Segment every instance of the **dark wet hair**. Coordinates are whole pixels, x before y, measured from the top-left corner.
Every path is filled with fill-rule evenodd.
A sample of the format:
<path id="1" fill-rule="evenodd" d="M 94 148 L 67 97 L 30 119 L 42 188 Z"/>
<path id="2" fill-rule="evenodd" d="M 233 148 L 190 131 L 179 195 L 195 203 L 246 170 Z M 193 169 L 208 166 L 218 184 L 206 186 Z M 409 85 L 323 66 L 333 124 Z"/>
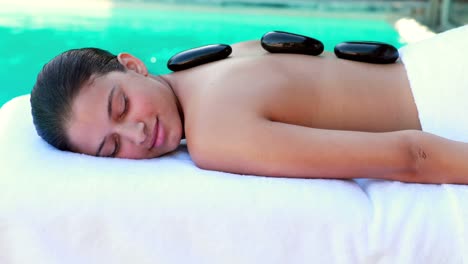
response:
<path id="1" fill-rule="evenodd" d="M 58 55 L 45 65 L 37 77 L 36 82 L 32 90 L 30 99 L 33 121 L 38 135 L 51 145 L 61 150 L 71 150 L 72 147 L 66 133 L 66 126 L 71 116 L 72 104 L 80 89 L 89 81 L 91 76 L 101 76 L 114 71 L 125 71 L 125 69 L 118 61 L 116 56 L 105 50 L 94 48 L 83 48 L 70 50 Z"/>

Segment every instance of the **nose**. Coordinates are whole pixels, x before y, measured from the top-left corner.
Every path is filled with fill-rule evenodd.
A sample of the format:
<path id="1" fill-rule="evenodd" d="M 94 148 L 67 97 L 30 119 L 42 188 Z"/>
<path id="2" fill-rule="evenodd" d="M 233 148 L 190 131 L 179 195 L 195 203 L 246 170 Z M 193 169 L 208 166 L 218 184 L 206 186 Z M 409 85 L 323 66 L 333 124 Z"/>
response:
<path id="1" fill-rule="evenodd" d="M 125 138 L 133 142 L 134 144 L 139 145 L 146 141 L 147 134 L 146 127 L 144 122 L 124 122 L 117 125 L 116 126 L 116 133 L 120 135 L 123 138 Z"/>

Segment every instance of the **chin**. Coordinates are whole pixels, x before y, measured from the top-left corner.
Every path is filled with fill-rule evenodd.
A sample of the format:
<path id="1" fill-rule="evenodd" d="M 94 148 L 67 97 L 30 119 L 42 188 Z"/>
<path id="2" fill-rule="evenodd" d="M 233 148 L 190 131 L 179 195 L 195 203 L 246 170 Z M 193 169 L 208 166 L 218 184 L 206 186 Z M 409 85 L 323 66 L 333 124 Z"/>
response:
<path id="1" fill-rule="evenodd" d="M 182 129 L 172 130 L 173 133 L 168 137 L 167 136 L 166 142 L 165 151 L 161 156 L 165 154 L 169 153 L 176 150 L 179 146 L 182 138 Z"/>
<path id="2" fill-rule="evenodd" d="M 171 150 L 169 151 L 173 151 L 178 148 L 182 139 L 182 129 L 179 129 L 169 138 L 168 145 Z"/>

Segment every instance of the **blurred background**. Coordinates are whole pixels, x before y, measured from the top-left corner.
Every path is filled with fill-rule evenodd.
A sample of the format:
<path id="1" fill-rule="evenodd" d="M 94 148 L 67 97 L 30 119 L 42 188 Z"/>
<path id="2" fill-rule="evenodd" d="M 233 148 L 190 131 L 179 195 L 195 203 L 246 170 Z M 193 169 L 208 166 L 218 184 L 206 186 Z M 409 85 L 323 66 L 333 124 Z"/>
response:
<path id="1" fill-rule="evenodd" d="M 176 53 L 194 47 L 217 43 L 232 44 L 236 42 L 261 38 L 264 33 L 273 30 L 282 30 L 310 36 L 323 41 L 326 50 L 331 51 L 338 42 L 353 40 L 370 40 L 387 42 L 397 47 L 429 37 L 436 33 L 468 23 L 468 0 L 378 0 L 374 1 L 348 0 L 166 0 L 0 0 L 0 106 L 16 96 L 30 93 L 37 74 L 45 63 L 60 53 L 69 49 L 85 47 L 98 47 L 117 53 L 124 51 L 133 53 L 146 63 L 153 74 L 162 74 L 171 72 L 166 67 L 167 60 Z"/>

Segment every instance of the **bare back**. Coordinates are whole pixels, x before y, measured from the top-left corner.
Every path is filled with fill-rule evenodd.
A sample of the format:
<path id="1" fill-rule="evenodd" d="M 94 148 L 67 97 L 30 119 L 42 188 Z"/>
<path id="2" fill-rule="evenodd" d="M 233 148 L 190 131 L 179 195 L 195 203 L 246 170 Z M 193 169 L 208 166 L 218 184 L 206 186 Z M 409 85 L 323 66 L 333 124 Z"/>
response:
<path id="1" fill-rule="evenodd" d="M 202 125 L 203 120 L 217 120 L 219 126 L 219 120 L 228 120 L 225 115 L 260 116 L 269 120 L 315 128 L 377 132 L 411 129 L 421 129 L 405 70 L 402 64 L 379 65 L 355 62 L 338 59 L 329 54 L 316 57 L 312 56 L 285 54 L 269 54 L 257 49 L 258 43 L 251 43 L 248 47 L 234 47 L 234 53 L 231 58 L 201 66 L 184 72 L 180 76 L 187 88 L 193 90 L 191 97 L 193 108 L 190 112 L 197 121 L 190 124 L 190 119 L 186 120 L 189 124 Z M 194 117 L 199 110 L 202 117 Z M 195 101 L 203 104 L 195 107 Z"/>

